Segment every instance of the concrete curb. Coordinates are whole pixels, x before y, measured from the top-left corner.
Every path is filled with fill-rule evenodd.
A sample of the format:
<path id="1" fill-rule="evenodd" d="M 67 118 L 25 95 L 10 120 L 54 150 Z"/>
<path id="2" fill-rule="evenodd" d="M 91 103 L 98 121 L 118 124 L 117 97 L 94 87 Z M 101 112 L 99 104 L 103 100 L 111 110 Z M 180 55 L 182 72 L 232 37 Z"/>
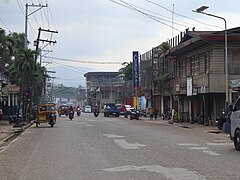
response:
<path id="1" fill-rule="evenodd" d="M 15 129 L 14 131 L 10 132 L 10 135 L 9 135 L 5 138 L 0 141 L 0 146 L 4 143 L 10 141 L 8 140 L 13 139 L 14 136 L 18 136 L 22 133 L 27 129 L 31 127 L 33 124 L 33 122 L 31 122 L 29 123 L 21 128 L 22 129 Z M 19 133 L 16 133 L 17 132 Z"/>

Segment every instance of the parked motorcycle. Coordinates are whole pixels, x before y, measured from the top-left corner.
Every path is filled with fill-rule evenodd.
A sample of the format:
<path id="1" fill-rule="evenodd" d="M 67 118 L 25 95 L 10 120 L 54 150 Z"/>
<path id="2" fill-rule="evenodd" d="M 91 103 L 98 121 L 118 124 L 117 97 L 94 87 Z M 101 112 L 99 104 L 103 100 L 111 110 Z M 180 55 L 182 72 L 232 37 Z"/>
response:
<path id="1" fill-rule="evenodd" d="M 9 116 L 9 124 L 13 124 L 13 127 L 22 127 L 23 125 L 23 117 L 17 113 L 17 114 Z"/>
<path id="2" fill-rule="evenodd" d="M 226 120 L 225 111 L 223 111 L 220 117 L 219 115 L 216 119 L 216 124 L 219 130 L 222 130 L 224 123 L 226 123 Z"/>
<path id="3" fill-rule="evenodd" d="M 140 114 L 141 113 L 137 110 L 133 109 L 132 111 L 131 109 L 130 116 L 130 120 L 137 119 L 135 120 L 139 120 Z"/>
<path id="4" fill-rule="evenodd" d="M 74 117 L 74 111 L 72 109 L 69 113 L 69 118 L 71 121 Z"/>
<path id="5" fill-rule="evenodd" d="M 171 115 L 170 111 L 166 111 L 165 113 L 162 113 L 161 118 L 164 120 L 171 120 Z"/>

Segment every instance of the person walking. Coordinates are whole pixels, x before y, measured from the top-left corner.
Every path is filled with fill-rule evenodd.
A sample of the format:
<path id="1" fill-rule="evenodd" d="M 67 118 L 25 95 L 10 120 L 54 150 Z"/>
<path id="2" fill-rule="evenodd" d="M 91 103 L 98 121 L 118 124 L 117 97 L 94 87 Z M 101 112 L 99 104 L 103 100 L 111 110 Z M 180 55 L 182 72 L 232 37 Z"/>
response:
<path id="1" fill-rule="evenodd" d="M 154 110 L 151 106 L 149 110 L 150 116 L 150 120 L 154 120 L 153 119 Z"/>

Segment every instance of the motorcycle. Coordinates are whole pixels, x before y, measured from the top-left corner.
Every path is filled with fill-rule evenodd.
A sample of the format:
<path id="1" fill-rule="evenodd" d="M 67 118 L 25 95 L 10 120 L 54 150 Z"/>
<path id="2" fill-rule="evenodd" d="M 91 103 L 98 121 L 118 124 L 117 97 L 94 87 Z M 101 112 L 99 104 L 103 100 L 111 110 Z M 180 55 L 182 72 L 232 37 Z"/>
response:
<path id="1" fill-rule="evenodd" d="M 162 113 L 161 118 L 164 120 L 171 120 L 171 115 L 169 111 L 164 112 L 166 113 Z"/>
<path id="2" fill-rule="evenodd" d="M 71 121 L 74 117 L 74 111 L 72 109 L 69 113 L 69 118 Z"/>
<path id="3" fill-rule="evenodd" d="M 80 108 L 77 108 L 77 116 L 80 116 L 81 114 L 81 112 Z"/>
<path id="4" fill-rule="evenodd" d="M 9 124 L 13 124 L 13 127 L 22 127 L 23 125 L 23 117 L 17 113 L 17 114 L 10 116 L 9 117 Z"/>
<path id="5" fill-rule="evenodd" d="M 98 116 L 100 112 L 97 106 L 94 110 L 94 112 L 93 112 L 95 117 L 99 117 Z"/>
<path id="6" fill-rule="evenodd" d="M 216 124 L 219 130 L 222 130 L 224 123 L 226 123 L 225 111 L 223 111 L 220 117 L 219 115 L 216 119 Z"/>
<path id="7" fill-rule="evenodd" d="M 133 109 L 132 111 L 131 109 L 130 116 L 130 120 L 137 119 L 135 120 L 139 120 L 140 114 L 141 113 L 137 110 Z"/>

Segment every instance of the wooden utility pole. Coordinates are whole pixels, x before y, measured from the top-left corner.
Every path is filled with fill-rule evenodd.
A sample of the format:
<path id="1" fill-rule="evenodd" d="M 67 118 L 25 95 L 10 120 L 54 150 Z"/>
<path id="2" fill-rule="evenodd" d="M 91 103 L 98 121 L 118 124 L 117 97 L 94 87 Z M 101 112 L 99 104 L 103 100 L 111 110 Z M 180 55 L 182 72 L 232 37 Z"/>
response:
<path id="1" fill-rule="evenodd" d="M 28 17 L 44 7 L 47 7 L 47 4 L 45 5 L 38 4 L 38 5 L 33 4 L 29 5 L 30 4 L 26 3 L 26 7 L 25 20 L 25 36 L 24 41 L 25 39 L 24 44 L 24 48 L 27 49 L 27 28 L 28 30 L 27 26 L 28 22 Z M 37 7 L 39 8 L 29 14 L 28 13 L 28 7 Z"/>
<path id="2" fill-rule="evenodd" d="M 38 30 L 38 36 L 36 42 L 36 51 L 40 53 L 40 56 L 41 58 L 41 53 L 40 51 L 42 50 L 39 51 L 39 44 L 40 40 L 42 42 L 47 42 L 49 44 L 53 43 L 54 44 L 58 42 L 46 39 L 42 39 L 40 38 L 42 30 L 43 31 L 51 33 L 58 33 L 58 31 L 49 30 L 48 28 L 48 30 L 44 29 L 41 28 L 41 26 Z M 37 60 L 37 54 L 35 57 L 35 63 Z M 41 63 L 41 59 L 40 57 L 40 65 Z"/>

